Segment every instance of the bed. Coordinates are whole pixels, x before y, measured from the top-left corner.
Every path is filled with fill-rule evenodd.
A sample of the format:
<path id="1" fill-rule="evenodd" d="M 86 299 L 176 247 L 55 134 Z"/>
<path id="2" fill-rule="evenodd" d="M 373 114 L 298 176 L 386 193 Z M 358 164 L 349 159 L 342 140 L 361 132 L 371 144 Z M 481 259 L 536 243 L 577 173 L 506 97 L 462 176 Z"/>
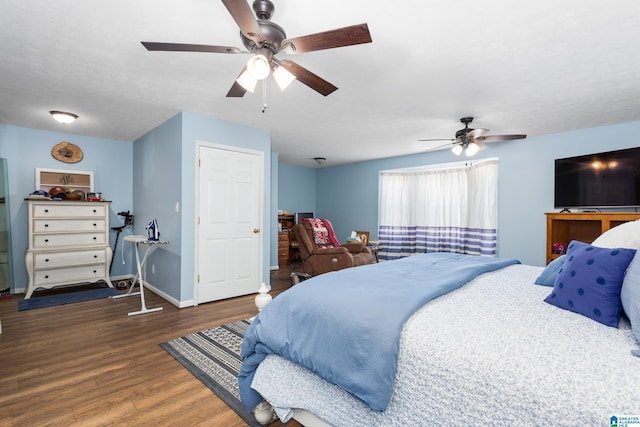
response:
<path id="1" fill-rule="evenodd" d="M 600 251 L 610 259 L 613 251 L 626 258 L 606 267 L 611 274 L 618 274 L 618 302 L 621 287 L 632 293 L 630 300 L 640 304 L 640 255 L 637 260 L 633 249 L 612 249 L 619 239 L 599 242 L 607 248 L 576 243 L 562 261 L 546 268 L 511 263 L 480 274 L 456 288 L 430 299 L 411 314 L 400 329 L 393 385 L 388 403 L 383 409 L 342 386 L 336 375 L 321 379 L 313 364 L 310 369 L 269 350 L 252 371 L 250 387 L 271 405 L 279 417 L 285 422 L 294 417 L 306 425 L 361 426 L 452 425 L 581 425 L 609 425 L 611 418 L 632 420 L 640 415 L 640 356 L 636 336 L 640 336 L 640 308 L 626 305 L 615 327 L 547 301 L 551 295 L 563 296 L 556 277 L 565 278 L 576 266 L 571 255 L 586 254 L 600 263 Z M 345 274 L 381 274 L 374 265 L 329 274 L 323 279 L 342 283 Z M 262 312 L 285 310 L 275 304 L 286 292 Z M 295 286 L 309 286 L 319 276 Z M 331 316 L 333 308 L 330 304 L 323 309 Z M 589 275 L 598 280 L 602 277 L 589 270 Z M 554 287 L 534 284 L 543 280 Z M 568 278 L 565 288 L 571 288 Z"/>

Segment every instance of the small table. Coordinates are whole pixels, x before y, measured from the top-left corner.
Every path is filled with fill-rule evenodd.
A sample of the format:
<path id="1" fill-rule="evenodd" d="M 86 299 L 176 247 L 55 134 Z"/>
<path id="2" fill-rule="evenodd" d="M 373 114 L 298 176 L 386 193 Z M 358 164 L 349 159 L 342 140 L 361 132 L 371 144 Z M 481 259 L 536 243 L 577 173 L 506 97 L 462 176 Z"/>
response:
<path id="1" fill-rule="evenodd" d="M 379 262 L 378 253 L 380 249 L 380 245 L 368 245 L 367 247 L 370 249 L 375 259 L 376 263 L 378 263 Z"/>
<path id="2" fill-rule="evenodd" d="M 149 309 L 146 306 L 144 292 L 145 272 L 144 267 L 149 255 L 160 245 L 165 245 L 169 243 L 168 241 L 160 241 L 148 240 L 147 236 L 141 235 L 128 235 L 122 240 L 134 244 L 137 268 L 137 273 L 133 280 L 129 291 L 125 294 L 113 296 L 110 298 L 119 298 L 137 295 L 140 295 L 141 299 L 141 310 L 127 313 L 130 316 L 164 310 L 160 307 Z M 132 292 L 137 279 L 140 290 L 137 292 Z M 140 257 L 140 246 L 144 246 L 145 248 L 142 260 Z"/>

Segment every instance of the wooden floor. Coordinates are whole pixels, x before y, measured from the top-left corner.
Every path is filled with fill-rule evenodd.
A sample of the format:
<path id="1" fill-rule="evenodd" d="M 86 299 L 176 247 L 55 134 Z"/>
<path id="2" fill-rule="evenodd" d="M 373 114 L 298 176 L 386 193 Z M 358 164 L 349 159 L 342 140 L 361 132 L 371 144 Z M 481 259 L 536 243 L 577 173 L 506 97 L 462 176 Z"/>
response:
<path id="1" fill-rule="evenodd" d="M 23 294 L 0 300 L 0 316 L 3 332 L 0 336 L 0 426 L 217 426 L 230 427 L 247 425 L 240 417 L 158 345 L 170 339 L 222 324 L 254 316 L 257 312 L 252 295 L 179 309 L 149 291 L 147 298 L 147 307 L 164 306 L 163 311 L 130 317 L 126 313 L 140 309 L 140 298 L 107 299 L 19 312 L 16 307 Z M 290 287 L 290 267 L 271 273 L 272 297 Z M 289 422 L 287 426 L 301 426 L 295 422 Z M 272 426 L 283 425 L 277 421 Z"/>

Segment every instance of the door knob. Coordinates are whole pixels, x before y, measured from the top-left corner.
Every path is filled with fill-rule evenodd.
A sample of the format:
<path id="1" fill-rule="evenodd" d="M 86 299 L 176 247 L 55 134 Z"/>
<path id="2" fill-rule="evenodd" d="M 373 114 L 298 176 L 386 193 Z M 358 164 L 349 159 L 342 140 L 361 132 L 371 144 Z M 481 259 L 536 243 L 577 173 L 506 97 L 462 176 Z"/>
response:
<path id="1" fill-rule="evenodd" d="M 254 227 L 253 232 L 257 234 L 258 233 L 260 232 L 260 229 L 256 228 L 255 229 Z"/>

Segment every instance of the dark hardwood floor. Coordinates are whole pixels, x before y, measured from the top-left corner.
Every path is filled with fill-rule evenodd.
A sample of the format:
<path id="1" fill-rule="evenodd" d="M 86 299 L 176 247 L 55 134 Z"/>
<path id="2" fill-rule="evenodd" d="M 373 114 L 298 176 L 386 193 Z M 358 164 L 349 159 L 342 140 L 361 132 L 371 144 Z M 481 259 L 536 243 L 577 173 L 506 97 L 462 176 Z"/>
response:
<path id="1" fill-rule="evenodd" d="M 158 345 L 162 342 L 207 328 L 253 316 L 258 312 L 254 304 L 255 294 L 187 308 L 179 309 L 151 292 L 147 292 L 148 308 L 163 306 L 164 311 L 129 317 L 126 313 L 140 309 L 140 298 L 106 299 L 20 312 L 16 308 L 23 294 L 0 300 L 0 316 L 3 332 L 0 336 L 0 426 L 219 426 L 230 427 L 247 425 L 235 412 Z M 271 273 L 272 297 L 291 287 L 290 266 Z M 287 426 L 301 426 L 295 422 L 289 422 Z M 277 421 L 272 426 L 283 425 Z"/>

